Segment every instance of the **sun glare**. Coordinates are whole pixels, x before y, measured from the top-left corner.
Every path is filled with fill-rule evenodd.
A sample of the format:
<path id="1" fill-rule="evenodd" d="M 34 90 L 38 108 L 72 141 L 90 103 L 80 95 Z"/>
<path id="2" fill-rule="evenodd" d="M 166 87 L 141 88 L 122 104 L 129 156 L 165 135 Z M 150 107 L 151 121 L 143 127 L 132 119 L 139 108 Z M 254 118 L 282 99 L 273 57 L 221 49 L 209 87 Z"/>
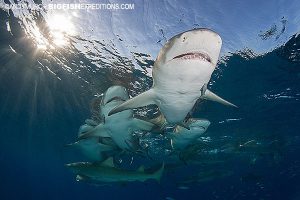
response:
<path id="1" fill-rule="evenodd" d="M 38 49 L 43 50 L 47 49 L 47 47 L 49 44 L 47 40 L 41 33 L 38 27 L 35 23 L 32 23 L 31 26 L 26 26 L 28 27 L 27 32 L 32 38 L 34 38 Z"/>
<path id="2" fill-rule="evenodd" d="M 74 12 L 69 15 L 65 14 L 50 14 L 46 17 L 46 21 L 49 29 L 49 35 L 48 33 L 46 37 L 40 30 L 39 27 L 34 21 L 30 23 L 28 21 L 24 20 L 24 27 L 26 32 L 30 37 L 34 39 L 38 50 L 43 51 L 49 49 L 53 49 L 65 46 L 69 44 L 70 40 L 70 36 L 74 36 L 76 33 L 74 24 L 71 20 L 78 15 Z M 7 23 L 7 31 L 11 31 L 9 23 Z"/>
<path id="3" fill-rule="evenodd" d="M 71 17 L 72 16 L 67 16 L 59 14 L 51 16 L 49 16 L 47 22 L 48 26 L 50 30 L 50 34 L 52 38 L 53 43 L 58 46 L 63 46 L 67 44 L 68 44 L 68 37 L 66 36 L 74 35 L 75 33 L 75 28 L 72 22 Z"/>

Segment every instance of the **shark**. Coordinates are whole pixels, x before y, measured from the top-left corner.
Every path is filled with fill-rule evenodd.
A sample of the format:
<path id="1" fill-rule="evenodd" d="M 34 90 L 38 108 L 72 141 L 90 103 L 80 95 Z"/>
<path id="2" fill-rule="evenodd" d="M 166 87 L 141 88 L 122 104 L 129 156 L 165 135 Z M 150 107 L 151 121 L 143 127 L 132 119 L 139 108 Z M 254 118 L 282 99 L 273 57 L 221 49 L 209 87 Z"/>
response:
<path id="1" fill-rule="evenodd" d="M 86 123 L 84 124 L 79 127 L 78 136 L 79 137 L 85 133 L 92 130 L 93 129 L 98 125 L 92 125 L 89 123 Z M 88 119 L 88 121 L 86 120 L 88 122 L 90 121 Z"/>
<path id="2" fill-rule="evenodd" d="M 129 99 L 129 96 L 125 87 L 119 86 L 112 86 L 104 93 L 100 107 L 100 115 L 102 116 L 103 122 L 98 125 L 94 128 L 90 130 L 83 134 L 79 135 L 79 139 L 85 139 L 91 137 L 107 137 L 111 138 L 118 147 L 123 150 L 133 150 L 137 149 L 138 143 L 133 135 L 135 131 L 151 131 L 155 126 L 153 123 L 140 119 L 133 117 L 133 110 L 127 110 L 123 112 L 118 113 L 114 115 L 110 116 L 108 114 L 112 109 Z"/>
<path id="3" fill-rule="evenodd" d="M 66 167 L 70 168 L 76 175 L 76 181 L 94 181 L 107 183 L 120 182 L 128 182 L 139 181 L 143 182 L 152 179 L 160 182 L 164 169 L 164 164 L 156 171 L 152 173 L 146 173 L 143 166 L 140 167 L 135 171 L 128 170 L 117 168 L 114 165 L 112 156 L 108 158 L 108 159 L 99 164 L 100 163 L 81 162 L 66 164 Z"/>
<path id="4" fill-rule="evenodd" d="M 77 142 L 66 145 L 78 148 L 86 158 L 88 158 L 90 161 L 99 162 L 103 161 L 106 157 L 107 158 L 109 153 L 112 152 L 119 150 L 117 149 L 119 148 L 115 145 L 113 145 L 105 144 L 103 141 L 104 139 L 100 137 L 92 137 L 85 139 L 77 141 Z"/>
<path id="5" fill-rule="evenodd" d="M 152 72 L 153 82 L 152 88 L 118 105 L 108 113 L 108 116 L 118 113 L 125 110 L 142 107 L 148 105 L 153 104 L 157 105 L 159 109 L 166 119 L 169 124 L 182 124 L 185 128 L 184 120 L 189 112 L 191 111 L 197 100 L 212 100 L 228 106 L 238 107 L 215 94 L 207 88 L 208 83 L 215 68 L 216 67 L 222 44 L 222 38 L 215 32 L 205 28 L 200 28 L 187 31 L 179 34 L 171 38 L 161 49 L 155 61 Z"/>
<path id="6" fill-rule="evenodd" d="M 191 118 L 187 120 L 187 125 L 188 125 L 190 129 L 189 130 L 183 127 L 177 125 L 174 130 L 173 132 L 168 133 L 168 136 L 171 140 L 171 145 L 174 150 L 183 150 L 190 145 L 195 143 L 199 137 L 205 133 L 211 123 L 208 120 L 204 119 L 199 119 Z"/>
<path id="7" fill-rule="evenodd" d="M 88 160 L 96 162 L 100 162 L 107 158 L 109 154 L 110 153 L 115 151 L 119 149 L 118 148 L 114 142 L 108 137 L 92 137 L 84 139 L 83 139 L 76 142 L 65 145 L 68 147 L 73 147 L 79 149 L 80 151 Z M 82 136 L 83 135 L 89 131 L 93 130 L 98 124 L 97 122 L 91 119 L 86 119 L 84 124 L 80 126 L 78 133 L 78 137 Z"/>

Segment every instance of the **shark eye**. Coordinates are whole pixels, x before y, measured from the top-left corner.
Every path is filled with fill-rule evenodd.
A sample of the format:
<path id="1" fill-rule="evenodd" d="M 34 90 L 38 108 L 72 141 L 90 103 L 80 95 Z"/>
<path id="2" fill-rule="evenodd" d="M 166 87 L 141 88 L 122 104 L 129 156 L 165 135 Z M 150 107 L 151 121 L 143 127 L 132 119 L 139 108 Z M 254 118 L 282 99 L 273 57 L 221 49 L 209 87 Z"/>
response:
<path id="1" fill-rule="evenodd" d="M 187 37 L 183 37 L 183 41 L 181 42 L 185 42 L 186 38 Z"/>

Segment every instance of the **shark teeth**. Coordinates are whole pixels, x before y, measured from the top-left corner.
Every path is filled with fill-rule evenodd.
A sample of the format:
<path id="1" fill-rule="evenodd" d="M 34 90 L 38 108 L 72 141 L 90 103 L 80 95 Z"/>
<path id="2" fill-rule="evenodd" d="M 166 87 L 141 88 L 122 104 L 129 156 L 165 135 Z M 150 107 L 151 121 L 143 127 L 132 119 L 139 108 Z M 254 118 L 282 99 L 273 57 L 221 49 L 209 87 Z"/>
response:
<path id="1" fill-rule="evenodd" d="M 204 60 L 210 63 L 211 63 L 211 58 L 206 53 L 198 52 L 189 52 L 191 53 L 187 53 L 181 54 L 179 55 L 174 57 L 173 59 L 184 59 L 184 60 L 199 59 Z"/>

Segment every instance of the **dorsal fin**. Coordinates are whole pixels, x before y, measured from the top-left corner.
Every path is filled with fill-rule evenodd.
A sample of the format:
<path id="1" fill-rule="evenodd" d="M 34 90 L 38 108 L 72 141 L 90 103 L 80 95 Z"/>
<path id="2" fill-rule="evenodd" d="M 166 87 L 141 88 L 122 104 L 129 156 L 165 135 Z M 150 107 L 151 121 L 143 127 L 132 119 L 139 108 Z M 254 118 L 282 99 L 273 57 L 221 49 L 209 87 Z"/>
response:
<path id="1" fill-rule="evenodd" d="M 145 170 L 143 165 L 142 165 L 136 170 L 139 172 L 144 172 L 144 170 Z"/>
<path id="2" fill-rule="evenodd" d="M 108 158 L 101 163 L 101 165 L 107 166 L 108 167 L 115 167 L 114 164 L 113 157 L 110 157 Z"/>

